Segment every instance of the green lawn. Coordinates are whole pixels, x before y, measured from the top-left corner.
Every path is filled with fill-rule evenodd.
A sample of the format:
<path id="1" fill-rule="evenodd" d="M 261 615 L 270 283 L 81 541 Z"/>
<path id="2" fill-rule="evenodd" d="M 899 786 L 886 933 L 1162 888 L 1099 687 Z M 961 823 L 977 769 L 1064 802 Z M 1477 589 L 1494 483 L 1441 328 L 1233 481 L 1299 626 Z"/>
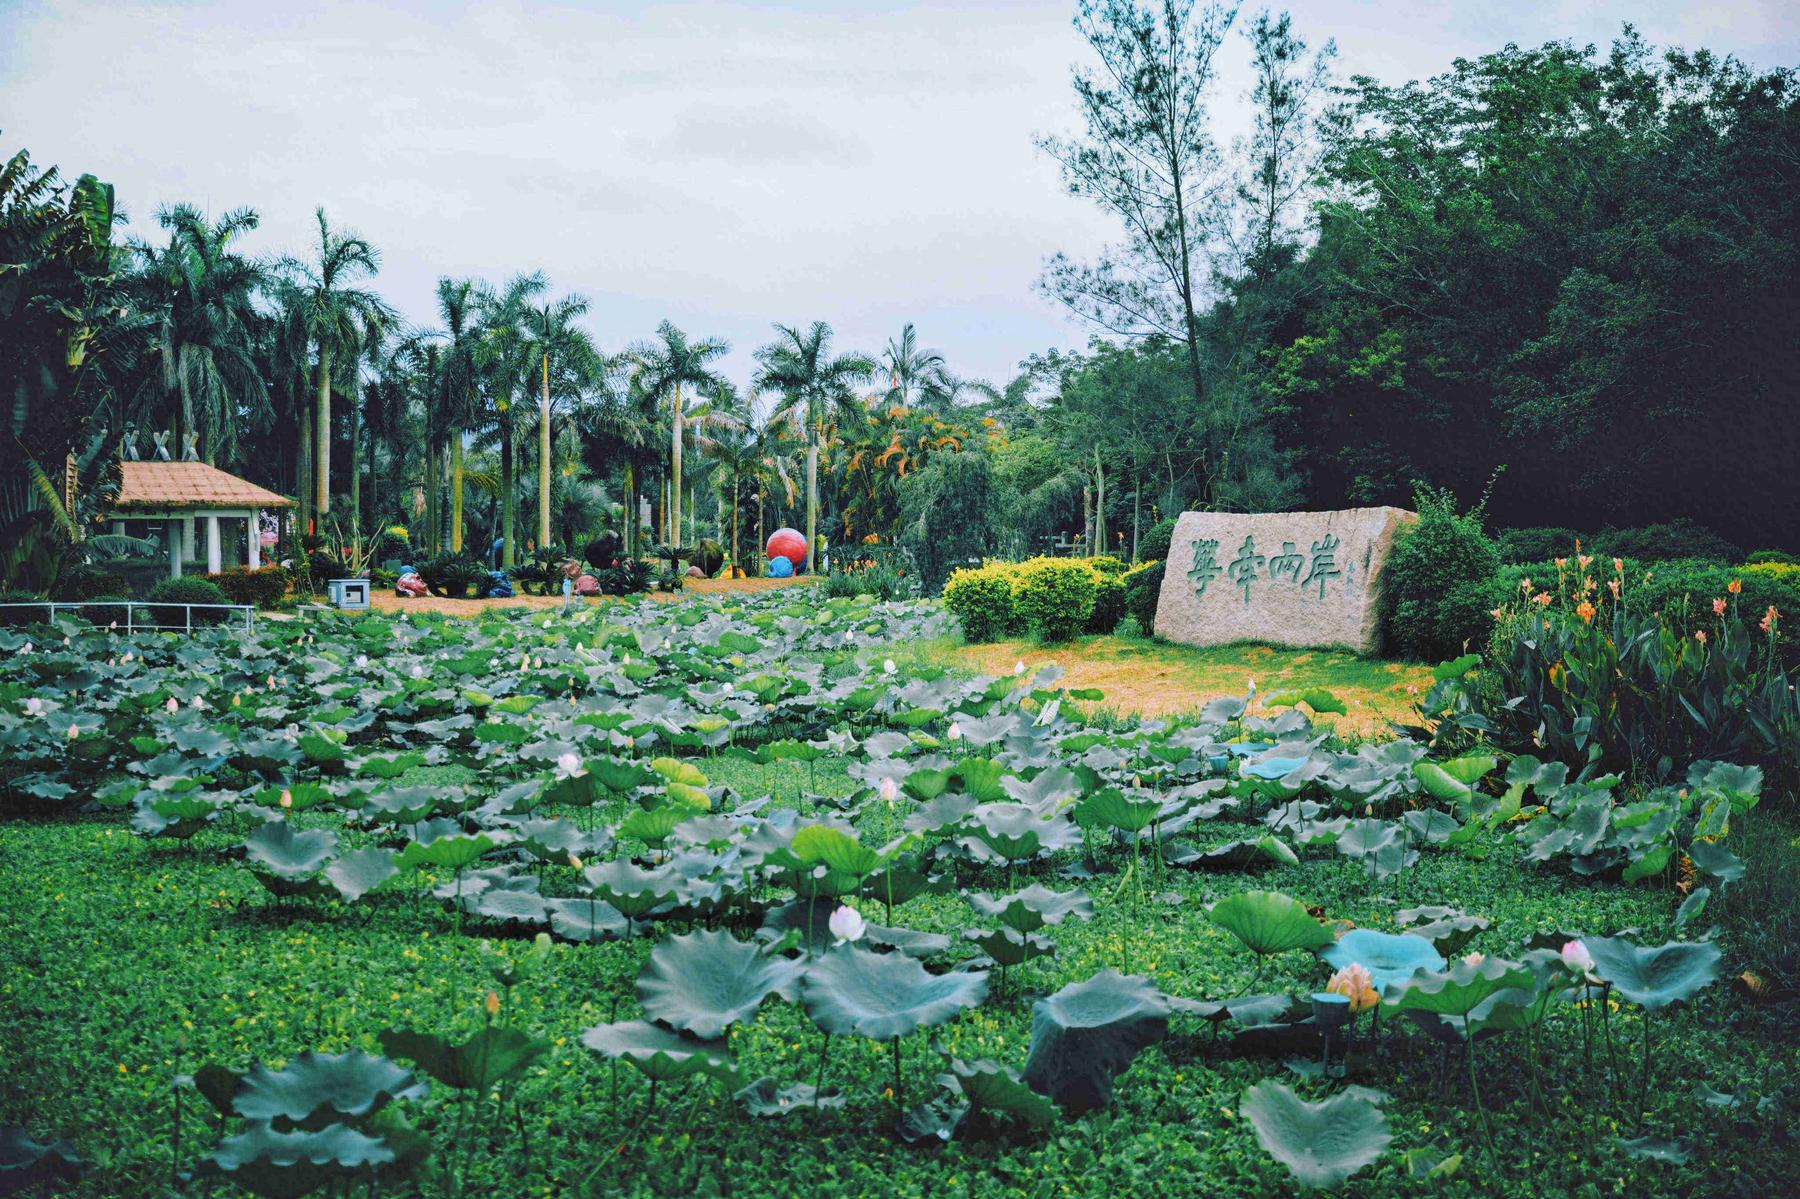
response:
<path id="1" fill-rule="evenodd" d="M 103 819 L 0 823 L 0 1117 L 67 1136 L 104 1165 L 75 1195 L 151 1196 L 166 1193 L 172 1163 L 209 1141 L 190 1092 L 176 1150 L 172 1080 L 204 1063 L 281 1062 L 305 1048 L 378 1050 L 372 1035 L 389 1026 L 473 1030 L 491 982 L 474 937 L 455 935 L 452 914 L 420 893 L 428 880 L 403 876 L 356 910 L 304 905 L 281 911 L 248 873 L 223 855 L 244 833 L 209 828 L 191 850 L 150 843 Z M 521 1158 L 513 1122 L 482 1121 L 473 1133 L 474 1194 L 498 1196 L 667 1195 L 1265 1196 L 1291 1191 L 1286 1172 L 1261 1150 L 1237 1109 L 1243 1090 L 1279 1065 L 1233 1058 L 1194 1018 L 1177 1018 L 1171 1038 L 1136 1059 L 1110 1108 L 1060 1122 L 1048 1135 L 916 1149 L 896 1142 L 886 1047 L 843 1037 L 832 1044 L 825 1082 L 849 1094 L 845 1108 L 758 1122 L 705 1082 L 665 1094 L 653 1112 L 635 1073 L 614 1074 L 577 1040 L 586 1027 L 636 1014 L 633 983 L 650 941 L 558 947 L 552 972 L 508 995 L 501 1017 L 552 1039 L 555 1049 L 521 1094 L 530 1156 Z M 1394 1148 L 1462 1152 L 1464 1165 L 1448 1182 L 1409 1182 L 1395 1152 L 1347 1184 L 1348 1194 L 1705 1195 L 1789 1193 L 1795 1161 L 1787 1114 L 1757 1119 L 1752 1142 L 1688 1096 L 1695 1083 L 1762 1096 L 1793 1085 L 1800 1058 L 1792 1008 L 1754 1005 L 1722 984 L 1657 1019 L 1646 1128 L 1696 1139 L 1688 1165 L 1636 1161 L 1613 1146 L 1636 1129 L 1638 1011 L 1612 1013 L 1626 1086 L 1614 1087 L 1602 1053 L 1586 1057 L 1572 1012 L 1559 1015 L 1540 1067 L 1549 1112 L 1525 1122 L 1525 1065 L 1511 1041 L 1478 1056 L 1501 1154 L 1498 1169 L 1485 1161 L 1458 1057 L 1438 1098 L 1439 1053 L 1390 1023 L 1391 1044 L 1354 1060 L 1354 1081 L 1389 1092 Z M 1103 852 L 1091 883 L 1098 919 L 1057 928 L 1058 955 L 1014 972 L 1009 993 L 937 1031 L 945 1052 L 1020 1065 L 1031 1034 L 1031 999 L 1103 967 L 1146 971 L 1174 995 L 1220 998 L 1250 986 L 1251 960 L 1203 915 L 1202 904 L 1241 887 L 1278 888 L 1358 925 L 1391 928 L 1396 904 L 1444 902 L 1493 919 L 1473 947 L 1502 954 L 1536 931 L 1638 929 L 1652 943 L 1670 935 L 1670 896 L 1521 865 L 1510 840 L 1491 841 L 1483 858 L 1428 853 L 1414 871 L 1377 885 L 1346 858 L 1312 859 L 1256 877 L 1169 870 L 1152 878 L 1141 907 L 1115 897 L 1123 851 Z M 741 1064 L 787 1082 L 814 1077 L 821 1040 L 797 1005 L 773 1002 L 732 1037 Z M 703 763 L 715 781 L 794 804 L 806 771 L 721 757 Z M 976 915 L 955 896 L 927 896 L 903 908 L 903 923 L 960 937 Z M 1324 975 L 1308 955 L 1288 954 L 1264 973 L 1263 989 L 1316 990 Z M 937 1068 L 926 1035 L 906 1038 L 910 1102 L 923 1097 Z M 411 1105 L 440 1145 L 451 1140 L 454 1103 Z M 817 794 L 845 794 L 853 788 L 840 765 L 819 763 Z M 1206 846 L 1253 830 L 1213 822 L 1196 839 Z M 1001 891 L 1005 874 L 962 867 L 962 880 Z M 417 774 L 406 782 L 473 778 L 458 766 Z M 573 892 L 573 870 L 553 868 L 544 889 Z M 1727 972 L 1743 969 L 1745 946 L 1728 942 Z"/>

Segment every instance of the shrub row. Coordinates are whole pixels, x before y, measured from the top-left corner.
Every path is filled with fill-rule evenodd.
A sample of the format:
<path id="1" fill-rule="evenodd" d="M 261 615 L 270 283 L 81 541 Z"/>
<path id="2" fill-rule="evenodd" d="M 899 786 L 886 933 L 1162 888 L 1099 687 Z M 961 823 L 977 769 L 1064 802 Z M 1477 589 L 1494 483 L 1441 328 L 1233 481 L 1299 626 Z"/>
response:
<path id="1" fill-rule="evenodd" d="M 1078 559 L 1041 557 L 1018 563 L 990 562 L 979 568 L 954 570 L 942 591 L 945 604 L 961 623 L 966 641 L 991 641 L 1006 635 L 1030 632 L 1046 642 L 1066 640 L 1080 633 L 1111 633 L 1126 612 L 1127 592 L 1125 565 L 1115 558 Z"/>
<path id="2" fill-rule="evenodd" d="M 293 580 L 291 573 L 279 565 L 269 564 L 256 569 L 236 568 L 202 576 L 205 580 L 214 584 L 227 596 L 230 603 L 249 605 L 262 609 L 274 608 L 285 598 Z"/>
<path id="3" fill-rule="evenodd" d="M 1588 535 L 1567 527 L 1527 527 L 1499 530 L 1494 539 L 1502 560 L 1508 563 L 1527 563 L 1575 556 L 1578 542 L 1582 551 L 1603 558 L 1619 557 L 1648 562 L 1700 559 L 1724 564 L 1744 560 L 1740 548 L 1689 517 L 1668 522 L 1635 528 L 1610 527 Z M 1761 551 L 1783 559 L 1788 556 L 1777 551 Z M 1754 562 L 1761 554 L 1750 557 Z"/>

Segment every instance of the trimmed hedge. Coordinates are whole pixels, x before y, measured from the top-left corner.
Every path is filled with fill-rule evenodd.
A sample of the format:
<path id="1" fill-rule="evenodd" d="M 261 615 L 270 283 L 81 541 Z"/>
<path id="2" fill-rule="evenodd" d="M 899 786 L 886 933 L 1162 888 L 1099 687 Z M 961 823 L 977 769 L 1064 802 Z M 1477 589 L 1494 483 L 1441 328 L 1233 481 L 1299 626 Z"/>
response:
<path id="1" fill-rule="evenodd" d="M 1495 536 L 1496 547 L 1504 563 L 1531 563 L 1575 555 L 1578 541 L 1582 540 L 1582 535 L 1574 529 L 1562 527 L 1523 527 L 1501 530 Z"/>
<path id="2" fill-rule="evenodd" d="M 1154 619 L 1166 568 L 1166 561 L 1156 561 L 1147 563 L 1130 571 L 1123 577 L 1126 609 L 1135 618 L 1140 633 L 1145 636 L 1154 635 Z"/>
<path id="3" fill-rule="evenodd" d="M 105 597 L 115 597 L 128 594 L 132 588 L 124 576 L 96 565 L 84 564 L 63 572 L 57 580 L 52 592 L 52 598 L 64 602 L 83 602 Z"/>
<path id="4" fill-rule="evenodd" d="M 1141 537 L 1138 544 L 1138 555 L 1141 562 L 1148 563 L 1166 560 L 1169 554 L 1176 525 L 1175 519 L 1164 519 L 1151 526 Z"/>
<path id="5" fill-rule="evenodd" d="M 1021 564 L 1014 578 L 1013 608 L 1017 620 L 1047 643 L 1068 640 L 1082 631 L 1092 615 L 1095 604 L 1098 574 L 1091 564 L 1083 560 L 1040 557 Z"/>
<path id="6" fill-rule="evenodd" d="M 147 598 L 153 604 L 182 605 L 230 605 L 233 601 L 218 585 L 200 577 L 169 578 L 152 588 Z M 182 627 L 190 622 L 190 610 L 177 606 L 151 608 L 152 619 L 160 625 Z M 196 627 L 221 623 L 228 613 L 214 609 L 193 609 L 191 613 L 191 624 Z"/>
<path id="7" fill-rule="evenodd" d="M 1383 599 L 1387 607 L 1386 638 L 1389 649 L 1414 660 L 1439 661 L 1460 655 L 1466 646 L 1484 644 L 1492 627 L 1492 581 L 1502 562 L 1497 547 L 1481 528 L 1479 510 L 1459 514 L 1453 495 L 1421 488 L 1416 497 L 1419 520 L 1400 529 L 1383 578 Z"/>
<path id="8" fill-rule="evenodd" d="M 1114 573 L 1096 571 L 1094 577 L 1095 588 L 1093 608 L 1085 627 L 1087 633 L 1100 635 L 1113 634 L 1126 613 L 1126 590 L 1122 572 Z"/>
<path id="9" fill-rule="evenodd" d="M 284 599 L 292 582 L 291 574 L 279 565 L 269 564 L 255 570 L 236 568 L 203 576 L 206 580 L 215 584 L 229 597 L 232 603 L 250 605 L 263 609 L 275 607 Z"/>
<path id="10" fill-rule="evenodd" d="M 1737 546 L 1692 519 L 1681 518 L 1667 523 L 1627 529 L 1606 529 L 1595 535 L 1588 551 L 1607 558 L 1618 557 L 1649 562 L 1663 562 L 1694 559 L 1726 564 L 1742 560 L 1742 552 Z"/>
<path id="11" fill-rule="evenodd" d="M 964 568 L 953 571 L 943 587 L 942 597 L 945 605 L 960 621 L 966 642 L 974 643 L 992 641 L 1004 636 L 1012 628 L 1014 620 L 1012 566 L 1008 564 L 989 564 L 976 569 Z"/>

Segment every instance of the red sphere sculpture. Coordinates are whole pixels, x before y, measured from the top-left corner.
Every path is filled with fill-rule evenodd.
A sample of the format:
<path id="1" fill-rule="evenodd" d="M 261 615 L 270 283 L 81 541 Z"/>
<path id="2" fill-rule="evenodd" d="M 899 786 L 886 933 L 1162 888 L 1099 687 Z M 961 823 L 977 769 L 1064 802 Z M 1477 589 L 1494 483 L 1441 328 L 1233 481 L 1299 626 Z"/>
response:
<path id="1" fill-rule="evenodd" d="M 806 540 L 803 534 L 792 528 L 782 527 L 768 537 L 765 553 L 770 560 L 779 557 L 788 559 L 796 574 L 803 568 L 806 558 Z"/>

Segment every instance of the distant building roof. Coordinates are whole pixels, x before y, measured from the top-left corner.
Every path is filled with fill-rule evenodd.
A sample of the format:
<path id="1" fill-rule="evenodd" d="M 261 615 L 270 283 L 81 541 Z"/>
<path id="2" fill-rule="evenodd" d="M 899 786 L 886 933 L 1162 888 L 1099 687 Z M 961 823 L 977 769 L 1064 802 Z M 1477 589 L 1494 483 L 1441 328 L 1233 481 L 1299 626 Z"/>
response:
<path id="1" fill-rule="evenodd" d="M 121 463 L 122 483 L 113 507 L 117 511 L 192 507 L 209 508 L 286 508 L 294 506 L 292 500 L 202 462 L 125 461 Z"/>

